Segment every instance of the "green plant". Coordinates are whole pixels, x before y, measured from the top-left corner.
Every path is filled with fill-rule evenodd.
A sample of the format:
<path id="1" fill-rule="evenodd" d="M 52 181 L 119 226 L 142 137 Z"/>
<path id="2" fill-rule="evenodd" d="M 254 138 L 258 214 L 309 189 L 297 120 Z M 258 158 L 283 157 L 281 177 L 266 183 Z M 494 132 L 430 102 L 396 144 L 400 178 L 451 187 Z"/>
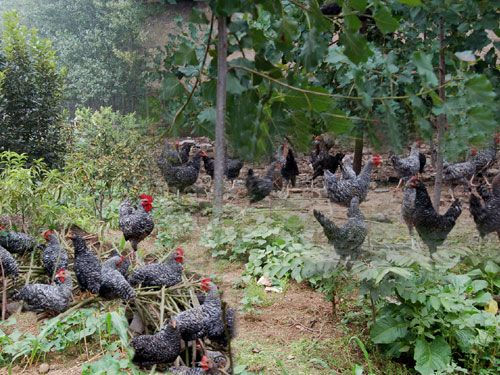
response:
<path id="1" fill-rule="evenodd" d="M 363 292 L 378 298 L 378 311 L 374 312 L 376 319 L 371 329 L 371 339 L 377 344 L 391 357 L 404 357 L 413 358 L 416 370 L 422 374 L 433 374 L 437 371 L 458 371 L 462 368 L 469 369 L 474 373 L 490 374 L 496 366 L 495 357 L 499 350 L 500 334 L 499 326 L 500 320 L 499 316 L 484 310 L 492 299 L 492 293 L 496 294 L 500 291 L 498 273 L 499 267 L 492 261 L 486 262 L 483 267 L 473 269 L 466 273 L 457 271 L 453 268 L 456 264 L 432 264 L 405 261 L 405 266 L 394 262 L 394 257 L 391 266 L 373 265 L 367 267 L 359 264 L 355 267 L 365 285 Z"/>
<path id="2" fill-rule="evenodd" d="M 257 284 L 254 280 L 250 280 L 245 289 L 243 298 L 241 301 L 242 307 L 242 311 L 246 313 L 258 313 L 257 307 L 264 307 L 272 305 L 272 300 L 266 293 L 263 287 Z"/>
<path id="3" fill-rule="evenodd" d="M 52 352 L 60 352 L 75 346 L 83 350 L 82 345 L 75 345 L 85 341 L 85 347 L 88 351 L 87 343 L 92 339 L 97 340 L 99 347 L 112 352 L 128 346 L 128 324 L 124 316 L 124 311 L 120 309 L 115 311 L 103 312 L 88 308 L 76 310 L 64 318 L 57 317 L 46 321 L 37 336 L 27 333 L 22 333 L 15 329 L 8 336 L 2 331 L 6 323 L 0 324 L 0 348 L 0 365 L 5 366 L 10 365 L 17 361 L 25 361 L 32 363 L 42 360 Z M 15 318 L 10 318 L 6 325 L 15 325 Z"/>
<path id="4" fill-rule="evenodd" d="M 307 240 L 307 234 L 299 217 L 274 214 L 270 216 L 259 215 L 255 218 L 249 217 L 234 219 L 225 219 L 220 222 L 211 223 L 203 234 L 200 243 L 211 250 L 214 257 L 227 258 L 231 260 L 240 260 L 245 262 L 245 274 L 257 277 L 264 275 L 269 277 L 276 282 L 284 278 L 291 278 L 299 282 L 303 280 L 302 271 L 306 255 L 318 248 Z"/>
<path id="5" fill-rule="evenodd" d="M 8 12 L 4 14 L 3 30 L 1 34 L 0 53 L 0 129 L 0 151 L 14 151 L 20 153 L 26 153 L 32 159 L 44 158 L 46 163 L 51 166 L 57 166 L 61 164 L 65 143 L 62 137 L 63 91 L 64 71 L 57 67 L 56 54 L 49 40 L 38 37 L 37 31 L 20 25 L 18 15 L 14 12 Z"/>

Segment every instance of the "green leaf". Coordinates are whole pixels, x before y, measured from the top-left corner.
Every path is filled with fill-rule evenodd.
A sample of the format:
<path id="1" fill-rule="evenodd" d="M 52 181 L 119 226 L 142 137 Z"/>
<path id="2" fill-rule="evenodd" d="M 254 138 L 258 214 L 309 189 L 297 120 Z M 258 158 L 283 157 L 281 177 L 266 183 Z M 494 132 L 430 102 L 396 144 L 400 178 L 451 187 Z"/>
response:
<path id="1" fill-rule="evenodd" d="M 432 86 L 438 85 L 438 80 L 436 75 L 434 72 L 432 64 L 432 57 L 421 52 L 415 52 L 412 56 L 412 61 L 415 65 L 417 69 L 419 75 L 423 77 L 426 83 Z"/>
<path id="2" fill-rule="evenodd" d="M 367 5 L 367 0 L 350 0 L 349 3 L 353 8 L 359 11 L 363 11 L 366 9 Z"/>
<path id="3" fill-rule="evenodd" d="M 485 266 L 484 270 L 488 275 L 492 276 L 500 274 L 500 267 L 494 262 L 490 260 L 488 260 Z"/>
<path id="4" fill-rule="evenodd" d="M 326 54 L 328 46 L 328 41 L 320 34 L 316 28 L 313 28 L 310 32 L 306 33 L 305 41 L 301 49 L 300 56 L 306 70 L 310 71 L 318 65 Z"/>
<path id="5" fill-rule="evenodd" d="M 471 78 L 465 83 L 465 87 L 472 91 L 475 97 L 480 101 L 489 101 L 496 96 L 491 83 L 485 75 L 476 75 Z"/>
<path id="6" fill-rule="evenodd" d="M 373 51 L 369 47 L 367 41 L 365 37 L 358 33 L 342 33 L 339 40 L 345 47 L 344 53 L 353 63 L 358 64 L 367 61 L 369 57 L 373 55 Z"/>
<path id="7" fill-rule="evenodd" d="M 190 46 L 185 43 L 181 43 L 178 47 L 174 56 L 173 60 L 175 65 L 183 66 L 184 65 L 198 65 L 199 63 L 196 55 L 195 48 Z"/>
<path id="8" fill-rule="evenodd" d="M 233 72 L 230 72 L 227 76 L 227 92 L 229 93 L 238 95 L 241 94 L 247 90 L 240 82 L 240 81 Z"/>
<path id="9" fill-rule="evenodd" d="M 408 331 L 407 328 L 407 324 L 403 321 L 395 319 L 391 317 L 385 317 L 378 319 L 371 329 L 370 335 L 375 344 L 390 344 L 398 339 L 406 336 Z"/>
<path id="10" fill-rule="evenodd" d="M 374 14 L 374 18 L 377 26 L 381 32 L 385 34 L 394 32 L 399 27 L 399 23 L 392 15 L 389 9 L 385 6 L 381 6 L 376 9 Z"/>
<path id="11" fill-rule="evenodd" d="M 467 62 L 474 62 L 476 61 L 476 57 L 473 52 L 474 51 L 469 50 L 468 51 L 458 52 L 455 53 L 455 55 L 459 60 Z"/>
<path id="12" fill-rule="evenodd" d="M 423 375 L 432 375 L 435 371 L 444 370 L 450 362 L 451 358 L 451 351 L 450 347 L 443 337 L 439 336 L 429 343 L 424 339 L 420 338 L 416 340 L 415 352 L 414 353 L 414 358 L 416 362 L 415 369 Z"/>
<path id="13" fill-rule="evenodd" d="M 329 111 L 328 111 L 321 114 L 321 118 L 323 119 L 325 126 L 325 130 L 337 134 L 344 134 L 350 131 L 354 126 L 351 120 L 347 117 L 346 113 L 339 109 L 334 109 Z"/>
<path id="14" fill-rule="evenodd" d="M 194 23 L 201 24 L 208 24 L 209 21 L 203 8 L 199 8 L 195 6 L 195 7 L 192 8 L 192 11 L 189 20 Z"/>
<path id="15" fill-rule="evenodd" d="M 167 100 L 178 97 L 182 96 L 185 92 L 184 88 L 174 74 L 169 74 L 165 76 L 162 82 L 160 93 L 161 100 Z"/>
<path id="16" fill-rule="evenodd" d="M 198 114 L 197 118 L 200 122 L 205 123 L 212 124 L 210 125 L 215 125 L 216 119 L 216 111 L 214 107 L 209 107 L 204 109 Z"/>
<path id="17" fill-rule="evenodd" d="M 360 29 L 362 24 L 360 20 L 356 15 L 352 14 L 348 15 L 344 17 L 346 29 L 347 30 L 352 33 L 354 33 Z"/>
<path id="18" fill-rule="evenodd" d="M 397 0 L 399 3 L 410 6 L 422 6 L 422 4 L 421 0 Z"/>

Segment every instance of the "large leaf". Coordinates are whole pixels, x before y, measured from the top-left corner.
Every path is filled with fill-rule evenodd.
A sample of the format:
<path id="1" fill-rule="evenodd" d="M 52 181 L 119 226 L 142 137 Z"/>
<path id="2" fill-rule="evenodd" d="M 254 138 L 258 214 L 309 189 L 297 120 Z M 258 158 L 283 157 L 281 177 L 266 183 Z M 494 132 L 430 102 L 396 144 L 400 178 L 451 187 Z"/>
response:
<path id="1" fill-rule="evenodd" d="M 475 75 L 470 79 L 466 82 L 465 86 L 474 93 L 474 95 L 477 99 L 481 101 L 485 101 L 489 102 L 491 99 L 495 98 L 495 93 L 493 87 L 491 83 L 485 75 Z"/>
<path id="2" fill-rule="evenodd" d="M 423 77 L 426 83 L 432 86 L 438 85 L 438 80 L 436 75 L 434 72 L 432 64 L 432 57 L 421 52 L 415 52 L 412 56 L 412 61 L 415 65 L 417 69 L 419 75 Z"/>
<path id="3" fill-rule="evenodd" d="M 345 46 L 344 54 L 354 63 L 357 64 L 367 61 L 369 57 L 373 55 L 373 51 L 369 47 L 367 41 L 365 37 L 358 33 L 343 33 L 339 40 L 341 44 Z"/>
<path id="4" fill-rule="evenodd" d="M 182 96 L 185 92 L 184 88 L 175 75 L 171 74 L 167 74 L 163 80 L 161 85 L 160 96 L 162 100 L 168 100 L 177 97 Z"/>
<path id="5" fill-rule="evenodd" d="M 398 0 L 399 3 L 411 6 L 421 6 L 422 4 L 421 0 Z"/>
<path id="6" fill-rule="evenodd" d="M 303 62 L 304 66 L 307 70 L 311 70 L 317 66 L 321 62 L 323 58 L 326 54 L 328 46 L 327 40 L 320 34 L 316 28 L 314 28 L 306 34 L 305 41 L 302 47 L 300 54 L 300 58 Z"/>
<path id="7" fill-rule="evenodd" d="M 431 375 L 435 373 L 435 371 L 444 370 L 451 360 L 451 350 L 449 345 L 443 337 L 439 336 L 429 343 L 424 339 L 417 339 L 415 348 L 414 357 L 416 362 L 415 369 L 420 373 L 424 375 Z"/>
<path id="8" fill-rule="evenodd" d="M 404 321 L 395 319 L 391 317 L 384 317 L 377 320 L 373 326 L 370 333 L 372 340 L 377 344 L 389 344 L 395 341 L 400 338 L 405 337 L 407 333 L 407 325 Z"/>
<path id="9" fill-rule="evenodd" d="M 389 9 L 385 6 L 381 6 L 376 9 L 374 14 L 374 18 L 377 26 L 381 32 L 385 34 L 394 32 L 399 26 L 399 22 L 393 17 Z"/>
<path id="10" fill-rule="evenodd" d="M 185 43 L 181 43 L 177 49 L 174 58 L 174 63 L 181 66 L 184 65 L 198 65 L 198 62 L 195 49 L 193 46 L 190 46 Z"/>

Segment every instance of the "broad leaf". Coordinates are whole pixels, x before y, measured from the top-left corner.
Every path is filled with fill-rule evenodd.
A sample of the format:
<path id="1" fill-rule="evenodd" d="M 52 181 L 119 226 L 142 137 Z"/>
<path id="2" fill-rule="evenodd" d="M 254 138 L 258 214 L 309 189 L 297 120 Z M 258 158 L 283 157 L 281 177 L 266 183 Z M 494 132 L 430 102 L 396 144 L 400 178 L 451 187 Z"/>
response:
<path id="1" fill-rule="evenodd" d="M 377 8 L 374 14 L 374 18 L 377 26 L 381 32 L 385 34 L 393 32 L 399 27 L 399 23 L 392 15 L 390 11 L 387 7 L 382 6 Z"/>
<path id="2" fill-rule="evenodd" d="M 384 317 L 377 320 L 373 326 L 370 333 L 372 340 L 377 344 L 389 344 L 395 341 L 400 338 L 405 337 L 407 333 L 407 324 L 403 321 L 395 319 L 391 317 Z"/>
<path id="3" fill-rule="evenodd" d="M 436 75 L 434 72 L 432 64 L 432 57 L 421 52 L 415 52 L 412 57 L 412 61 L 415 65 L 417 69 L 419 75 L 423 77 L 426 82 L 427 83 L 432 86 L 436 86 L 438 84 L 438 80 Z"/>
<path id="4" fill-rule="evenodd" d="M 410 6 L 422 6 L 422 4 L 421 0 L 397 0 L 399 3 L 404 4 Z"/>
<path id="5" fill-rule="evenodd" d="M 369 47 L 367 41 L 365 37 L 358 33 L 343 33 L 340 37 L 339 42 L 345 46 L 344 54 L 354 63 L 357 64 L 367 61 L 369 57 L 373 55 L 373 51 Z"/>
<path id="6" fill-rule="evenodd" d="M 451 350 L 449 345 L 441 336 L 434 339 L 430 344 L 424 339 L 420 338 L 416 340 L 415 352 L 414 353 L 414 358 L 416 362 L 415 369 L 420 373 L 424 375 L 432 375 L 435 371 L 444 370 L 450 362 L 451 358 Z"/>

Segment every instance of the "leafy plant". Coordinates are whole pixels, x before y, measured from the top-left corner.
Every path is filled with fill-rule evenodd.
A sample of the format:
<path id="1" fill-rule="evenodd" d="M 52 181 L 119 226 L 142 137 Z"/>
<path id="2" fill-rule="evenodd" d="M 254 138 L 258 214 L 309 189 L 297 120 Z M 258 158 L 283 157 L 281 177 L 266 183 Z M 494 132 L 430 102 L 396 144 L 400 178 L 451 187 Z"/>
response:
<path id="1" fill-rule="evenodd" d="M 496 367 L 495 356 L 499 349 L 499 316 L 485 310 L 492 298 L 492 293 L 499 294 L 498 265 L 488 260 L 483 267 L 474 269 L 467 273 L 456 272 L 446 264 L 422 265 L 415 262 L 402 267 L 393 264 L 392 268 L 357 265 L 356 271 L 364 282 L 372 285 L 363 292 L 375 289 L 379 290 L 379 299 L 375 322 L 371 328 L 371 339 L 377 344 L 391 357 L 410 357 L 415 361 L 415 369 L 422 374 L 433 374 L 437 371 L 445 372 L 464 368 L 476 373 L 489 374 Z"/>
<path id="2" fill-rule="evenodd" d="M 286 216 L 275 214 L 269 217 L 262 215 L 252 218 L 225 219 L 221 222 L 211 223 L 202 235 L 201 244 L 212 251 L 212 256 L 236 260 L 245 261 L 245 274 L 257 277 L 264 275 L 271 278 L 276 282 L 283 278 L 291 278 L 299 282 L 303 280 L 302 271 L 305 260 L 305 255 L 311 253 L 317 247 L 307 240 L 307 236 L 303 229 L 303 225 L 297 216 Z"/>
<path id="3" fill-rule="evenodd" d="M 27 333 L 21 333 L 16 329 L 7 336 L 3 331 L 2 326 L 16 324 L 12 317 L 7 323 L 0 324 L 0 348 L 0 365 L 6 366 L 18 361 L 25 361 L 32 363 L 42 360 L 50 353 L 63 351 L 75 346 L 79 347 L 80 342 L 92 339 L 98 340 L 100 346 L 111 352 L 128 346 L 128 324 L 124 316 L 124 311 L 121 309 L 104 313 L 94 309 L 78 309 L 62 319 L 58 317 L 46 321 L 37 336 Z"/>
<path id="4" fill-rule="evenodd" d="M 257 307 L 262 307 L 271 306 L 272 302 L 271 298 L 267 295 L 263 287 L 257 284 L 254 280 L 250 280 L 245 289 L 243 299 L 241 300 L 242 306 L 242 311 L 246 313 L 258 313 Z"/>

